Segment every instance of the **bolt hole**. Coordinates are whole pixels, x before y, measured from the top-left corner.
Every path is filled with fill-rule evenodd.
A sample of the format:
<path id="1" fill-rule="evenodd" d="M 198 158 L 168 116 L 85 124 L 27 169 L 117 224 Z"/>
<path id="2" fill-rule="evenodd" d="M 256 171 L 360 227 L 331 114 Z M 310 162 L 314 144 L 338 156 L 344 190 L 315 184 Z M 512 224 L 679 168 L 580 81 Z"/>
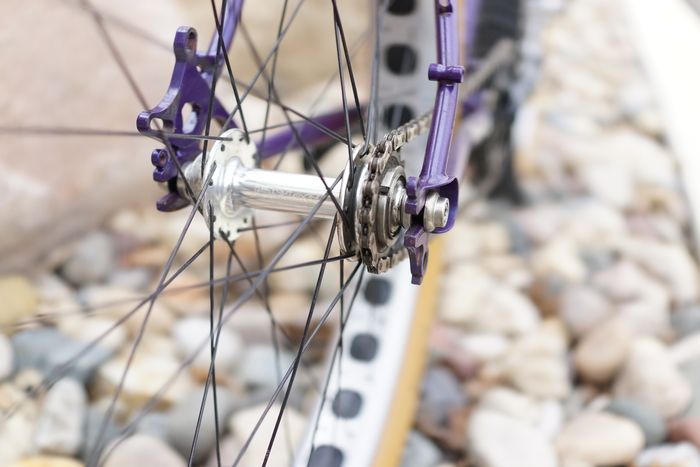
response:
<path id="1" fill-rule="evenodd" d="M 182 126 L 182 131 L 187 134 L 192 133 L 196 128 L 198 120 L 199 107 L 192 103 L 188 103 L 190 102 L 184 104 L 181 110 Z"/>

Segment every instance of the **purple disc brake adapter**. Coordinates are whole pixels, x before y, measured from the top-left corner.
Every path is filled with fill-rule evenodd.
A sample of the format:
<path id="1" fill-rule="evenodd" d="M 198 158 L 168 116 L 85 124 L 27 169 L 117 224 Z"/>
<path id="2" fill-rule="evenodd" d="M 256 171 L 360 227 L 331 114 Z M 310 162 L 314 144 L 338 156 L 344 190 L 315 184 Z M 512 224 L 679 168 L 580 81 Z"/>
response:
<path id="1" fill-rule="evenodd" d="M 156 130 L 156 137 L 166 146 L 154 150 L 151 155 L 151 160 L 154 167 L 153 177 L 155 181 L 167 183 L 169 192 L 157 201 L 157 209 L 165 212 L 177 210 L 190 203 L 181 197 L 176 190 L 178 167 L 195 159 L 201 151 L 199 138 L 168 138 L 167 133 L 182 135 L 203 135 L 209 110 L 212 83 L 220 75 L 224 61 L 219 51 L 219 35 L 215 33 L 206 52 L 201 53 L 197 51 L 197 31 L 190 27 L 179 27 L 176 33 L 173 45 L 175 57 L 175 63 L 170 83 L 166 94 L 157 106 L 138 115 L 136 124 L 138 131 L 146 135 L 153 136 Z M 222 40 L 227 51 L 230 46 L 241 14 L 243 0 L 230 0 L 222 25 Z M 215 95 L 211 101 L 213 119 L 223 126 L 230 115 Z M 153 125 L 159 121 L 163 128 L 159 132 Z M 183 109 L 191 110 L 191 114 L 183 116 Z"/>
<path id="2" fill-rule="evenodd" d="M 423 226 L 422 215 L 427 195 L 434 191 L 449 200 L 450 205 L 448 221 L 444 227 L 436 228 L 433 233 L 447 232 L 454 224 L 458 205 L 459 179 L 466 161 L 465 148 L 450 148 L 458 109 L 459 97 L 458 86 L 463 80 L 465 71 L 461 63 L 457 19 L 458 15 L 453 4 L 458 0 L 435 0 L 436 15 L 437 63 L 429 65 L 428 78 L 438 83 L 432 121 L 422 168 L 418 177 L 408 177 L 406 210 L 411 216 L 411 224 L 404 237 L 404 244 L 408 251 L 413 284 L 420 284 L 426 271 L 428 256 L 428 233 Z M 176 184 L 179 167 L 195 159 L 200 152 L 200 139 L 168 138 L 167 133 L 182 135 L 203 136 L 209 109 L 212 82 L 220 75 L 224 61 L 219 52 L 219 35 L 215 33 L 206 52 L 197 52 L 197 31 L 190 27 L 180 27 L 176 33 L 173 46 L 176 60 L 168 90 L 159 104 L 152 109 L 141 113 L 137 118 L 137 128 L 141 133 L 158 139 L 166 146 L 152 151 L 151 159 L 154 169 L 153 177 L 155 181 L 168 183 L 168 193 L 157 201 L 157 210 L 173 211 L 190 204 L 177 193 Z M 230 0 L 222 24 L 222 40 L 227 51 L 230 47 L 242 12 L 243 0 Z M 282 134 L 260 150 L 262 158 L 269 157 L 291 144 L 292 135 Z M 470 44 L 480 0 L 467 1 L 466 43 Z M 211 101 L 213 119 L 223 126 L 228 120 L 231 126 L 235 126 L 221 102 L 215 96 Z M 339 111 L 319 117 L 318 122 L 330 127 L 342 127 L 344 113 Z M 318 140 L 322 134 L 310 124 L 304 124 L 301 134 Z M 188 103 L 193 114 L 185 121 L 183 110 Z M 153 127 L 154 120 L 161 122 L 162 131 Z M 350 118 L 357 119 L 354 111 Z"/>

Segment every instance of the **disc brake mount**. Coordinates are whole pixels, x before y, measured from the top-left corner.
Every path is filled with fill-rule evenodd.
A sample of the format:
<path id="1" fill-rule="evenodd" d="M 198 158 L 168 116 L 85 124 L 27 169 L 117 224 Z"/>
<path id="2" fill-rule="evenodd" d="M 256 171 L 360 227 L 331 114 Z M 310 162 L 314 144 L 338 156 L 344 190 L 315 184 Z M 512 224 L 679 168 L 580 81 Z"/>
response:
<path id="1" fill-rule="evenodd" d="M 173 211 L 184 207 L 190 203 L 177 192 L 178 166 L 182 167 L 196 158 L 201 152 L 201 139 L 180 137 L 176 138 L 169 138 L 168 133 L 179 135 L 203 136 L 210 111 L 213 120 L 223 127 L 229 119 L 229 114 L 216 96 L 212 96 L 212 85 L 221 73 L 223 62 L 223 54 L 219 52 L 220 45 L 219 35 L 215 33 L 206 52 L 197 52 L 197 31 L 190 27 L 179 27 L 176 33 L 173 45 L 175 63 L 167 92 L 158 105 L 139 114 L 136 121 L 138 131 L 162 142 L 166 146 L 154 150 L 151 155 L 151 161 L 154 167 L 153 180 L 167 184 L 168 193 L 157 201 L 157 209 L 161 211 Z M 222 23 L 222 42 L 227 51 L 230 46 L 241 14 L 243 0 L 229 0 Z"/>

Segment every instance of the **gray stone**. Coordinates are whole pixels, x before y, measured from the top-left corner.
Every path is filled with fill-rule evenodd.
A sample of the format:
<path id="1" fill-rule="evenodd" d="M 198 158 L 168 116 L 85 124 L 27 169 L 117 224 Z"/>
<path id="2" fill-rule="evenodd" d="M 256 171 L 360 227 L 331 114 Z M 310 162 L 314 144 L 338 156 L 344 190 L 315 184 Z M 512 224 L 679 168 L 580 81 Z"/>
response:
<path id="1" fill-rule="evenodd" d="M 145 268 L 132 268 L 128 269 L 119 269 L 111 273 L 108 279 L 108 284 L 133 290 L 143 290 L 149 285 L 154 278 L 152 272 Z"/>
<path id="2" fill-rule="evenodd" d="M 83 441 L 83 429 L 86 411 L 87 394 L 82 384 L 75 380 L 68 378 L 63 378 L 51 387 L 44 398 L 42 411 L 38 421 L 35 436 L 35 448 L 38 453 L 72 456 L 78 453 Z"/>
<path id="3" fill-rule="evenodd" d="M 167 415 L 167 440 L 183 457 L 189 458 L 190 453 L 202 402 L 204 388 L 202 387 L 190 393 L 176 404 Z M 206 402 L 199 431 L 197 444 L 194 455 L 195 463 L 203 462 L 215 446 L 217 435 L 215 427 L 215 417 L 213 391 L 211 386 L 207 394 Z M 219 429 L 218 435 L 223 434 L 226 423 L 234 408 L 234 394 L 221 387 L 217 387 L 217 398 Z"/>
<path id="4" fill-rule="evenodd" d="M 15 366 L 17 370 L 28 368 L 36 368 L 47 376 L 64 376 L 73 378 L 83 383 L 89 382 L 97 368 L 110 358 L 111 352 L 98 345 L 94 346 L 83 355 L 76 358 L 89 344 L 75 342 L 53 328 L 41 328 L 37 329 L 22 331 L 12 336 L 12 344 L 16 359 Z"/>
<path id="5" fill-rule="evenodd" d="M 689 383 L 692 389 L 693 396 L 690 404 L 685 413 L 686 416 L 693 417 L 700 417 L 700 359 L 696 359 L 684 363 L 679 366 L 679 369 L 682 374 Z"/>
<path id="6" fill-rule="evenodd" d="M 448 422 L 449 413 L 462 408 L 467 405 L 467 399 L 465 394 L 457 377 L 446 368 L 438 367 L 432 367 L 427 370 L 422 383 L 422 392 L 418 412 L 418 417 L 422 419 L 427 417 L 431 422 L 437 426 L 445 426 Z"/>
<path id="7" fill-rule="evenodd" d="M 168 414 L 160 412 L 152 412 L 141 417 L 137 424 L 136 429 L 137 433 L 145 434 L 151 436 L 161 439 L 167 439 L 168 429 L 168 422 L 169 418 Z"/>
<path id="8" fill-rule="evenodd" d="M 121 429 L 116 423 L 113 417 L 109 420 L 104 428 L 99 447 L 95 456 L 93 452 L 104 423 L 105 415 L 102 409 L 94 407 L 88 407 L 84 426 L 83 443 L 80 450 L 79 457 L 86 461 L 93 455 L 98 459 L 105 447 L 120 436 Z"/>
<path id="9" fill-rule="evenodd" d="M 686 337 L 700 330 L 700 305 L 695 305 L 677 310 L 672 313 L 670 317 L 671 325 L 677 337 Z"/>
<path id="10" fill-rule="evenodd" d="M 441 452 L 435 444 L 426 437 L 417 431 L 414 430 L 409 433 L 404 449 L 403 456 L 401 463 L 401 467 L 432 467 L 437 465 L 440 461 L 442 457 Z"/>
<path id="11" fill-rule="evenodd" d="M 91 284 L 102 281 L 107 277 L 114 267 L 116 256 L 115 247 L 111 237 L 106 233 L 97 231 L 92 233 L 81 239 L 72 255 L 63 265 L 61 269 L 61 273 L 68 281 L 77 286 L 82 286 Z"/>
<path id="12" fill-rule="evenodd" d="M 241 381 L 249 387 L 256 388 L 276 388 L 279 381 L 278 375 L 283 375 L 292 364 L 294 360 L 294 356 L 290 353 L 280 349 L 278 361 L 274 347 L 267 345 L 254 345 L 247 348 L 244 353 L 238 369 L 237 373 Z M 279 368 L 276 366 L 279 360 Z"/>
<path id="13" fill-rule="evenodd" d="M 615 398 L 606 406 L 605 410 L 629 419 L 633 421 L 643 430 L 646 446 L 659 444 L 665 440 L 667 432 L 665 421 L 657 412 L 650 408 L 640 404 L 632 400 L 621 398 Z"/>
<path id="14" fill-rule="evenodd" d="M 565 288 L 561 296 L 559 311 L 560 316 L 574 337 L 581 337 L 593 329 L 612 315 L 613 310 L 609 301 L 596 289 L 587 285 L 572 285 Z"/>

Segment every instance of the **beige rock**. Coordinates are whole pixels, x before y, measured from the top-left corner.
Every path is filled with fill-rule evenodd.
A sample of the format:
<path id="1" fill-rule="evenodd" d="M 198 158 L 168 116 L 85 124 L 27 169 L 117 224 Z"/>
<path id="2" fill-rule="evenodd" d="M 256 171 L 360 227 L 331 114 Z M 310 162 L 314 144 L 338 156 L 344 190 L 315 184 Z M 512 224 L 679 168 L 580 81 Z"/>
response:
<path id="1" fill-rule="evenodd" d="M 18 275 L 8 275 L 4 276 L 0 276 L 0 325 L 11 325 L 29 319 L 37 310 L 39 303 L 38 295 L 36 290 L 29 280 L 22 276 Z"/>
<path id="2" fill-rule="evenodd" d="M 564 428 L 556 438 L 555 445 L 561 457 L 577 459 L 598 466 L 610 466 L 631 463 L 644 446 L 644 437 L 640 428 L 632 422 L 622 417 L 602 412 L 583 412 L 565 424 Z"/>
<path id="3" fill-rule="evenodd" d="M 76 460 L 65 457 L 53 456 L 36 456 L 34 457 L 26 458 L 11 465 L 10 467 L 84 467 L 83 463 Z"/>
<path id="4" fill-rule="evenodd" d="M 686 409 L 692 397 L 692 390 L 689 383 L 681 374 L 675 365 L 667 348 L 657 340 L 652 338 L 642 337 L 636 339 L 632 344 L 627 362 L 615 381 L 614 391 L 615 395 L 629 398 L 654 409 L 667 418 L 677 415 Z"/>
<path id="5" fill-rule="evenodd" d="M 576 348 L 574 354 L 574 361 L 577 370 L 586 381 L 599 384 L 603 384 L 611 380 L 622 366 L 626 360 L 632 339 L 632 335 L 627 324 L 622 320 L 613 318 L 601 324 L 583 338 Z"/>
<path id="6" fill-rule="evenodd" d="M 106 467 L 113 467 L 136 466 L 142 464 L 147 458 L 149 464 L 154 466 L 183 467 L 188 463 L 173 449 L 160 439 L 147 435 L 141 434 L 137 434 L 123 440 L 117 440 L 105 449 L 100 464 Z"/>

